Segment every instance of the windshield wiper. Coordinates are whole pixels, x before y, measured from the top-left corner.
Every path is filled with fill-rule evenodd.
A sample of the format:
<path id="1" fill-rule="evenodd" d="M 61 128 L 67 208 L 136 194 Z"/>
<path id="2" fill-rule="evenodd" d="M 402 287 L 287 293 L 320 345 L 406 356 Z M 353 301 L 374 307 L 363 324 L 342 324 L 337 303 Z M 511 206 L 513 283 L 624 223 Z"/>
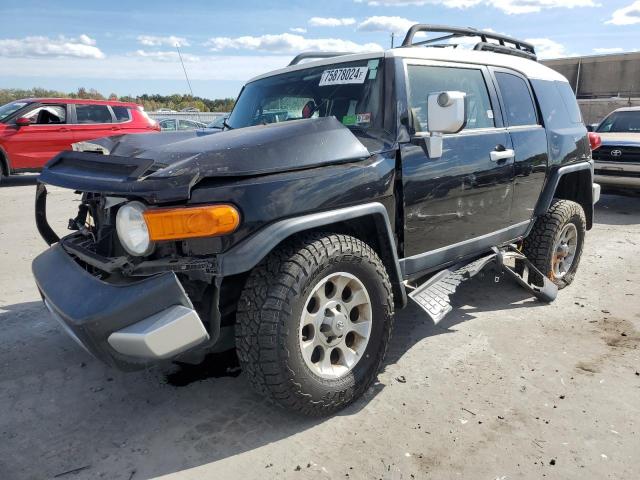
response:
<path id="1" fill-rule="evenodd" d="M 228 124 L 226 118 L 222 123 L 224 127 L 225 127 L 230 130 L 234 129 L 234 127 L 232 127 Z"/>

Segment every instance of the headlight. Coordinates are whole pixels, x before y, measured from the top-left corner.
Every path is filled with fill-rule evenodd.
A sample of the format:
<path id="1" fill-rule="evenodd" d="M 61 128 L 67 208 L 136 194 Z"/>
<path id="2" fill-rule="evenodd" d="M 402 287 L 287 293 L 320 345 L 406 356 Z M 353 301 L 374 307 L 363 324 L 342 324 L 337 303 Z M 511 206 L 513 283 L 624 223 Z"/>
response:
<path id="1" fill-rule="evenodd" d="M 133 201 L 122 206 L 118 211 L 116 218 L 116 228 L 118 236 L 122 245 L 129 254 L 136 256 L 143 256 L 149 254 L 153 249 L 153 244 L 150 239 L 148 228 L 143 215 L 146 208 L 141 202 Z"/>

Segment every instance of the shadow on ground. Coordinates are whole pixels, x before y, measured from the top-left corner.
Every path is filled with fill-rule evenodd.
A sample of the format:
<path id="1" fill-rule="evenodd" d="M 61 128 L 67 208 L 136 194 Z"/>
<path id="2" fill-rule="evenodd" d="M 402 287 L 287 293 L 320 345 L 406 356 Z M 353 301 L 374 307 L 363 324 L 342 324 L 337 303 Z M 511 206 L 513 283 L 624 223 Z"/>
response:
<path id="1" fill-rule="evenodd" d="M 0 442 L 0 478 L 48 478 L 77 468 L 81 468 L 72 478 L 95 478 L 105 471 L 110 478 L 128 479 L 135 470 L 135 479 L 148 478 L 206 464 L 251 450 L 311 428 L 324 420 L 301 418 L 277 409 L 252 392 L 244 376 L 240 375 L 233 356 L 211 356 L 200 366 L 168 364 L 133 373 L 123 373 L 107 368 L 89 356 L 68 338 L 49 316 L 39 301 L 0 307 L 0 325 L 3 347 L 0 354 Z M 454 311 L 436 327 L 413 303 L 397 314 L 393 337 L 384 368 L 395 363 L 415 344 L 435 335 L 455 333 L 456 324 L 473 320 L 478 312 L 541 306 L 527 292 L 511 283 L 495 286 L 492 274 L 483 279 L 474 279 L 463 285 L 457 298 L 465 301 L 455 305 Z M 360 400 L 339 414 L 348 416 L 357 413 L 385 387 L 377 382 Z"/>
<path id="2" fill-rule="evenodd" d="M 606 225 L 634 225 L 638 223 L 638 214 L 640 211 L 640 194 L 635 194 L 629 193 L 625 195 L 618 195 L 608 194 L 602 195 L 600 200 L 595 207 L 595 216 L 594 223 Z"/>

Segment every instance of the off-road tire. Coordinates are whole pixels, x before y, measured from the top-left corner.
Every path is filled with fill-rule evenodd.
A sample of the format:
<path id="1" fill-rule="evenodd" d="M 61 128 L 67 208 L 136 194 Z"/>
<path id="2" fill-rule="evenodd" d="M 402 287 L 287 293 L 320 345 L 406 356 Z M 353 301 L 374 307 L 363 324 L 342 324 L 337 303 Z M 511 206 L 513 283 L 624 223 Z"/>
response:
<path id="1" fill-rule="evenodd" d="M 532 263 L 561 289 L 571 284 L 574 279 L 582 253 L 586 231 L 586 221 L 583 208 L 577 203 L 570 200 L 554 199 L 548 211 L 543 215 L 537 218 L 534 227 L 523 243 L 523 253 Z M 577 229 L 578 237 L 576 252 L 571 267 L 562 278 L 556 278 L 553 271 L 554 247 L 559 236 L 563 229 L 568 223 L 573 223 Z"/>
<path id="2" fill-rule="evenodd" d="M 364 393 L 376 378 L 385 354 L 391 334 L 393 317 L 393 302 L 391 284 L 383 263 L 371 247 L 359 239 L 345 235 L 325 233 L 313 233 L 299 236 L 287 242 L 268 255 L 249 275 L 238 304 L 236 331 L 236 348 L 242 369 L 254 388 L 280 406 L 311 416 L 329 415 L 347 406 Z M 369 295 L 372 309 L 372 324 L 370 338 L 363 355 L 350 372 L 338 378 L 328 379 L 315 375 L 302 358 L 299 337 L 300 319 L 305 300 L 318 282 L 334 272 L 347 272 L 357 277 L 364 285 Z"/>

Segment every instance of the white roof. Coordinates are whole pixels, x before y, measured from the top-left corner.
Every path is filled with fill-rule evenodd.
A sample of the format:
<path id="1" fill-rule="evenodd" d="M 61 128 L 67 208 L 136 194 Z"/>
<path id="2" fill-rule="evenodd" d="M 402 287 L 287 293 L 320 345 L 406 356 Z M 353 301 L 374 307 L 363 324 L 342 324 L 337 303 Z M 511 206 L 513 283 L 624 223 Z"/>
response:
<path id="1" fill-rule="evenodd" d="M 538 62 L 517 56 L 484 51 L 478 51 L 465 49 L 451 48 L 408 47 L 391 49 L 385 51 L 346 55 L 310 61 L 276 70 L 252 78 L 249 82 L 288 72 L 326 65 L 334 65 L 339 63 L 385 57 L 386 58 L 397 57 L 409 59 L 429 60 L 434 61 L 486 65 L 509 68 L 517 71 L 531 79 L 568 82 L 564 76 L 552 69 Z"/>

